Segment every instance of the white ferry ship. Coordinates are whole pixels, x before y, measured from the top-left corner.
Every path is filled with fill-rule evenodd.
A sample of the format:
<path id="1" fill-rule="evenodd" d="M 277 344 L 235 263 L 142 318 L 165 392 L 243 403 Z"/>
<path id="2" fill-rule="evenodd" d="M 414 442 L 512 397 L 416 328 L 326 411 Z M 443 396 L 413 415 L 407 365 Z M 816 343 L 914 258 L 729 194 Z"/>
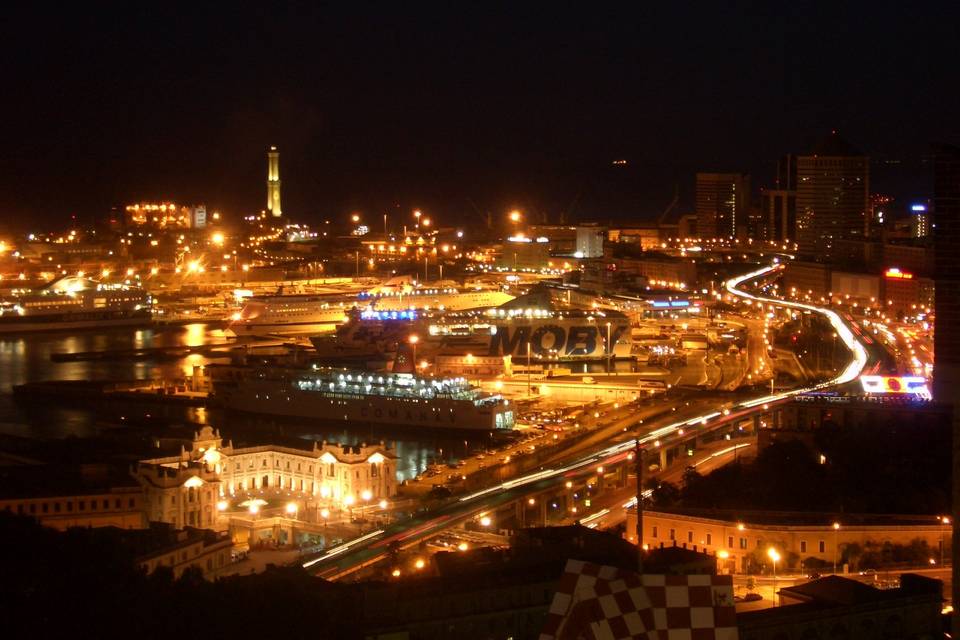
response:
<path id="1" fill-rule="evenodd" d="M 362 293 L 355 298 L 340 296 L 280 295 L 249 298 L 241 310 L 233 315 L 228 323 L 228 329 L 237 335 L 308 335 L 331 331 L 338 325 L 347 322 L 349 311 L 356 308 L 398 312 L 416 310 L 455 311 L 495 307 L 513 300 L 514 296 L 498 290 L 480 290 L 460 291 L 456 289 L 402 288 L 387 290 L 380 288 L 374 293 Z"/>
<path id="2" fill-rule="evenodd" d="M 347 314 L 355 305 L 343 296 L 317 295 L 277 295 L 275 296 L 258 296 L 247 299 L 240 311 L 233 314 L 228 323 L 227 329 L 237 335 L 308 335 L 328 331 L 345 322 Z"/>
<path id="3" fill-rule="evenodd" d="M 409 374 L 373 373 L 323 368 L 305 369 L 272 368 L 246 371 L 239 375 L 213 376 L 214 395 L 228 409 L 252 413 L 341 422 L 371 424 L 421 429 L 487 431 L 513 429 L 514 413 L 509 401 L 496 394 L 488 394 L 470 385 L 464 378 L 443 378 L 417 377 Z"/>
<path id="4" fill-rule="evenodd" d="M 68 277 L 57 281 L 42 289 L 16 295 L 0 301 L 0 333 L 93 329 L 121 326 L 148 325 L 151 320 L 151 299 L 145 290 L 136 287 L 98 283 L 84 278 Z"/>
<path id="5" fill-rule="evenodd" d="M 515 296 L 503 291 L 492 289 L 483 289 L 462 291 L 455 288 L 430 288 L 422 287 L 405 291 L 401 290 L 387 293 L 361 294 L 357 299 L 360 306 L 369 306 L 377 310 L 388 311 L 416 310 L 459 311 L 497 307 L 513 300 Z"/>

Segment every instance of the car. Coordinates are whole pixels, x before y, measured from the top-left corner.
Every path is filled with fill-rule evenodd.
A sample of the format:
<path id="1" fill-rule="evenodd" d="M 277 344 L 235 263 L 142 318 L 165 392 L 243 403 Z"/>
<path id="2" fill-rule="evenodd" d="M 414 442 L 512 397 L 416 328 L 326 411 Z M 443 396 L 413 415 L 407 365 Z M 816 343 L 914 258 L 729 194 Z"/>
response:
<path id="1" fill-rule="evenodd" d="M 742 602 L 750 602 L 759 601 L 764 598 L 758 593 L 748 593 L 742 596 Z"/>
<path id="2" fill-rule="evenodd" d="M 819 573 L 817 572 L 813 572 L 809 574 L 808 573 L 807 578 L 810 580 L 817 580 L 821 578 L 823 576 Z"/>

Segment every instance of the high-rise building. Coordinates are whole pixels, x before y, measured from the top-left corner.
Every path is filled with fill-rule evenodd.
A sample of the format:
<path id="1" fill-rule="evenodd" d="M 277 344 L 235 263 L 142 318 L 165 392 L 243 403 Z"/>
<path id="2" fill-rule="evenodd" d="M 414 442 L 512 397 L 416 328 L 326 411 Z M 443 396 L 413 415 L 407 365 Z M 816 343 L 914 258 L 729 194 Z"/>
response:
<path id="1" fill-rule="evenodd" d="M 696 173 L 696 207 L 698 235 L 703 238 L 732 237 L 745 233 L 746 228 L 750 189 L 750 175 L 735 173 Z"/>
<path id="2" fill-rule="evenodd" d="M 796 218 L 796 191 L 783 189 L 763 189 L 761 195 L 762 223 L 766 231 L 761 239 L 780 241 L 796 240 L 797 223 Z"/>
<path id="3" fill-rule="evenodd" d="M 276 146 L 271 146 L 268 152 L 267 200 L 267 209 L 275 217 L 279 217 L 282 215 L 281 206 L 281 196 L 280 189 L 281 185 L 279 175 L 279 153 Z"/>
<path id="4" fill-rule="evenodd" d="M 828 263 L 832 258 L 834 240 L 842 239 L 862 239 L 867 235 L 869 227 L 869 159 L 833 131 L 810 154 L 797 157 L 797 235 L 800 253 Z"/>
<path id="5" fill-rule="evenodd" d="M 576 228 L 576 257 L 591 258 L 602 257 L 604 254 L 604 244 L 607 234 L 607 228 L 592 225 L 583 225 Z"/>
<path id="6" fill-rule="evenodd" d="M 914 238 L 927 238 L 930 234 L 930 213 L 926 204 L 921 203 L 919 204 L 914 204 L 910 206 L 910 222 L 911 236 Z"/>
<path id="7" fill-rule="evenodd" d="M 960 245 L 960 147 L 949 145 L 938 145 L 934 151 L 934 211 L 936 230 L 934 235 L 935 259 L 935 323 L 934 350 L 935 356 L 933 389 L 934 399 L 939 402 L 953 404 L 953 524 L 960 518 L 960 412 L 954 400 L 960 388 L 960 253 L 957 249 Z M 954 611 L 960 611 L 960 527 L 953 525 L 953 557 L 952 576 Z M 960 631 L 960 621 L 954 616 L 954 633 Z"/>

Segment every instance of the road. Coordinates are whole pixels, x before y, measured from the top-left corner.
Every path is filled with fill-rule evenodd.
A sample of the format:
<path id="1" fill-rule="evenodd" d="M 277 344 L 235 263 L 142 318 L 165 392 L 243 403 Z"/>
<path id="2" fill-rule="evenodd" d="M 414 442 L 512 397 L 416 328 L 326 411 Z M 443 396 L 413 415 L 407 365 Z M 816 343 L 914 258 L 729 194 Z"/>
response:
<path id="1" fill-rule="evenodd" d="M 570 477 L 589 472 L 601 465 L 627 456 L 635 445 L 631 440 L 610 444 L 541 470 L 469 494 L 432 512 L 369 534 L 327 550 L 322 554 L 303 563 L 304 567 L 323 577 L 336 579 L 387 557 L 392 545 L 407 547 L 485 512 L 490 512 L 532 493 L 547 490 Z M 676 410 L 680 419 L 657 420 L 654 424 L 645 425 L 646 434 L 640 438 L 641 446 L 656 447 L 664 440 L 684 431 L 731 419 L 734 413 L 739 416 L 768 410 L 771 404 L 786 401 L 796 395 L 854 381 L 867 363 L 867 354 L 863 345 L 841 316 L 832 310 L 802 303 L 785 301 L 758 296 L 738 288 L 746 282 L 770 275 L 782 267 L 777 263 L 732 279 L 726 283 L 727 291 L 751 304 L 780 306 L 822 314 L 832 326 L 851 353 L 851 361 L 836 378 L 809 387 L 761 396 L 738 402 L 728 409 L 716 405 L 714 410 L 689 417 L 686 410 Z"/>

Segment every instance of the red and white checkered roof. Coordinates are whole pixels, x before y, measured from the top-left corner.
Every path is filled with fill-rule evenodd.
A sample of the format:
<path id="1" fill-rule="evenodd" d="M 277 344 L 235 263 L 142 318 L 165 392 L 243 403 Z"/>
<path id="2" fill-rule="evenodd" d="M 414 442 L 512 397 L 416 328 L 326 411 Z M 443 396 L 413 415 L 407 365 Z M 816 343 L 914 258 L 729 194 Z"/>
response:
<path id="1" fill-rule="evenodd" d="M 653 640 L 734 640 L 738 639 L 731 576 L 693 575 L 684 576 L 639 574 L 611 567 L 573 560 L 569 560 L 554 597 L 540 640 L 611 640 L 630 639 Z"/>

